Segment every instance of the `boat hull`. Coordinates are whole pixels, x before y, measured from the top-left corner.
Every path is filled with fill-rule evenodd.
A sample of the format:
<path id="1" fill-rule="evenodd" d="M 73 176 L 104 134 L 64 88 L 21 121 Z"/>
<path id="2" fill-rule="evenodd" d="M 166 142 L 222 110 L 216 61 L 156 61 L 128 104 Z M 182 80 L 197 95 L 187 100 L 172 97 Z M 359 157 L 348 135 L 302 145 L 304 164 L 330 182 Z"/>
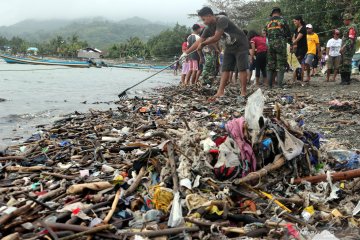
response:
<path id="1" fill-rule="evenodd" d="M 90 63 L 86 62 L 68 62 L 64 61 L 44 60 L 35 60 L 23 58 L 19 58 L 11 56 L 5 55 L 0 55 L 0 57 L 4 59 L 7 63 L 12 64 L 25 64 L 38 65 L 57 66 L 62 66 L 78 68 L 88 68 L 90 67 Z"/>

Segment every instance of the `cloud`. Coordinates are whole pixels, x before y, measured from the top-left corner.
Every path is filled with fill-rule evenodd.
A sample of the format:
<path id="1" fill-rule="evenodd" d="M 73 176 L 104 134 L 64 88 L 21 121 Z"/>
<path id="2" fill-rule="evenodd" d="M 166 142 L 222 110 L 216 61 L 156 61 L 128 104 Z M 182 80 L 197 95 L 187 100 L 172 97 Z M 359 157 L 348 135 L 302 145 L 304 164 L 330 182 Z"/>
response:
<path id="1" fill-rule="evenodd" d="M 26 19 L 72 19 L 90 17 L 97 17 L 99 16 L 113 20 L 119 20 L 135 16 L 143 17 L 152 21 L 158 21 L 174 23 L 177 22 L 184 24 L 189 24 L 197 19 L 188 19 L 187 14 L 194 13 L 204 5 L 206 4 L 207 0 L 117 0 L 31 0 L 1 0 L 0 17 L 0 25 L 10 25 Z"/>

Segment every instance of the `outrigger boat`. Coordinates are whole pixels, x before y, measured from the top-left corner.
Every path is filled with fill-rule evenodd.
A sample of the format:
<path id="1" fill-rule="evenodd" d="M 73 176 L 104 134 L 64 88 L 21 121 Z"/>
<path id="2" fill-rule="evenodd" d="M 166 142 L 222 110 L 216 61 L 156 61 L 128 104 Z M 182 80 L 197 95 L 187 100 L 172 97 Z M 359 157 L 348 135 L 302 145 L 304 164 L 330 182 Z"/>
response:
<path id="1" fill-rule="evenodd" d="M 147 65 L 132 63 L 128 63 L 126 64 L 109 65 L 107 66 L 110 67 L 118 68 L 133 69 L 156 69 L 160 70 L 168 67 L 164 66 L 159 66 L 151 65 Z"/>
<path id="2" fill-rule="evenodd" d="M 80 68 L 88 68 L 92 65 L 91 64 L 90 62 L 80 61 L 65 61 L 55 60 L 37 59 L 21 58 L 8 55 L 0 55 L 0 57 L 4 59 L 7 63 L 14 64 L 27 64 L 38 65 L 57 66 L 62 66 Z"/>

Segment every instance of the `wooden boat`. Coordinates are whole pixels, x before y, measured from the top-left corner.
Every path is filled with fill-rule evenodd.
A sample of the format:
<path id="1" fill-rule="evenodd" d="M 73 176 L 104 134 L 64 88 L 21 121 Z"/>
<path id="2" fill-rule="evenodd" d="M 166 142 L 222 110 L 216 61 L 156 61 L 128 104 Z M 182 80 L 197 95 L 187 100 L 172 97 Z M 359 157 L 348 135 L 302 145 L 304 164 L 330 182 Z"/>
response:
<path id="1" fill-rule="evenodd" d="M 21 58 L 8 55 L 0 55 L 0 57 L 4 59 L 7 63 L 14 64 L 27 64 L 38 65 L 57 66 L 62 66 L 80 68 L 89 68 L 91 64 L 89 62 L 81 61 L 68 61 L 52 60 L 40 59 L 36 60 L 27 58 Z"/>
<path id="2" fill-rule="evenodd" d="M 132 63 L 129 63 L 125 64 L 109 65 L 107 66 L 112 67 L 118 68 L 133 69 L 148 69 L 161 70 L 167 67 L 165 66 L 148 65 L 147 65 Z"/>
<path id="3" fill-rule="evenodd" d="M 119 68 L 134 69 L 150 69 L 150 66 L 138 64 L 132 63 L 126 63 L 128 64 L 123 64 L 109 65 L 109 67 Z"/>

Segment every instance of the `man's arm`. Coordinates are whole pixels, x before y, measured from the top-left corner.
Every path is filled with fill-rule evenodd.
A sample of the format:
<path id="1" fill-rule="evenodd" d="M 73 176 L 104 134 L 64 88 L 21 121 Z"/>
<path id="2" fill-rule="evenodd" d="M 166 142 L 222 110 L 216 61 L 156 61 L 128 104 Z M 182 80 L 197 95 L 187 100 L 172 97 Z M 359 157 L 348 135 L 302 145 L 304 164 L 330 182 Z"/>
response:
<path id="1" fill-rule="evenodd" d="M 198 49 L 199 45 L 205 41 L 205 38 L 201 37 L 188 49 L 187 49 L 185 53 L 188 54 L 192 53 L 193 52 Z"/>
<path id="2" fill-rule="evenodd" d="M 355 47 L 355 40 L 356 32 L 354 28 L 351 28 L 349 32 L 349 39 L 345 41 L 343 46 L 340 51 L 342 53 L 347 49 L 351 50 L 353 50 L 351 49 Z"/>
<path id="3" fill-rule="evenodd" d="M 293 40 L 293 44 L 296 45 L 304 35 L 301 33 L 299 33 L 296 39 Z"/>
<path id="4" fill-rule="evenodd" d="M 253 42 L 251 42 L 251 47 L 250 51 L 251 61 L 250 59 L 251 63 L 253 63 L 255 54 L 255 48 L 256 50 L 255 43 Z"/>
<path id="5" fill-rule="evenodd" d="M 322 55 L 321 50 L 320 43 L 318 43 L 317 42 L 316 47 L 318 53 L 318 57 L 321 58 Z"/>
<path id="6" fill-rule="evenodd" d="M 211 37 L 201 43 L 199 43 L 201 44 L 197 47 L 201 49 L 202 48 L 207 45 L 213 44 L 218 42 L 221 38 L 222 34 L 223 36 L 224 30 L 216 30 L 215 35 Z"/>

